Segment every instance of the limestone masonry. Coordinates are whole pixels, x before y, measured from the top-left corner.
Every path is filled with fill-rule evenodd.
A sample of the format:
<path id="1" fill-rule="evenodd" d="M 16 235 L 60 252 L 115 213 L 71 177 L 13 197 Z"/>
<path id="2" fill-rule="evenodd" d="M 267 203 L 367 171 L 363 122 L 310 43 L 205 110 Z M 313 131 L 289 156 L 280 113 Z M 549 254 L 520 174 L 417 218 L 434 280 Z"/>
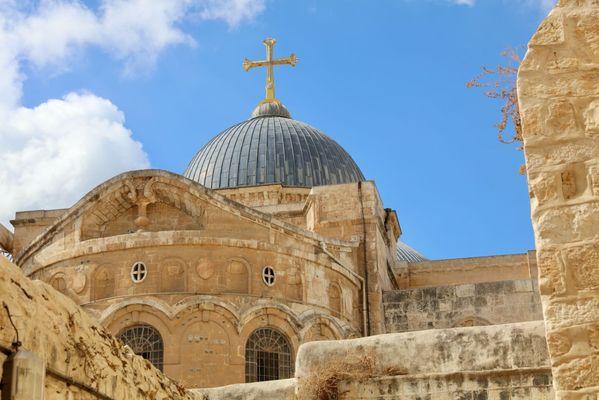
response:
<path id="1" fill-rule="evenodd" d="M 532 38 L 517 79 L 536 248 L 528 253 L 432 261 L 400 240 L 402 232 L 396 211 L 383 204 L 374 181 L 366 180 L 351 156 L 328 135 L 296 119 L 275 96 L 271 69 L 267 78 L 267 98 L 258 104 L 249 119 L 224 130 L 199 150 L 183 175 L 161 170 L 127 171 L 99 185 L 68 209 L 19 211 L 11 222 L 14 232 L 0 225 L 0 246 L 14 263 L 0 255 L 0 359 L 2 400 L 81 399 L 297 399 L 441 399 L 496 400 L 545 399 L 591 400 L 599 398 L 599 2 L 595 0 L 561 0 Z M 247 67 L 297 63 L 295 56 L 272 60 L 273 39 L 266 39 L 268 60 L 243 64 Z"/>

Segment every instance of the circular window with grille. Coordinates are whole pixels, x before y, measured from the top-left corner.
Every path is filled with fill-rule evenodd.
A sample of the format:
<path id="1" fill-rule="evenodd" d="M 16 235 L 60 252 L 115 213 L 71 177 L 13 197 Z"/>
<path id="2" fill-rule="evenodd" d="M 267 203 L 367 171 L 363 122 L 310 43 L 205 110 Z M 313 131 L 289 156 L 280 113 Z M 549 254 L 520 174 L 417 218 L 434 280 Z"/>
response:
<path id="1" fill-rule="evenodd" d="M 270 266 L 265 266 L 263 269 L 262 274 L 262 278 L 265 285 L 269 286 L 273 286 L 275 282 L 275 274 L 274 269 Z"/>
<path id="2" fill-rule="evenodd" d="M 147 269 L 146 265 L 142 262 L 138 262 L 134 263 L 131 269 L 131 278 L 134 283 L 139 283 L 143 281 L 146 277 L 147 275 Z"/>

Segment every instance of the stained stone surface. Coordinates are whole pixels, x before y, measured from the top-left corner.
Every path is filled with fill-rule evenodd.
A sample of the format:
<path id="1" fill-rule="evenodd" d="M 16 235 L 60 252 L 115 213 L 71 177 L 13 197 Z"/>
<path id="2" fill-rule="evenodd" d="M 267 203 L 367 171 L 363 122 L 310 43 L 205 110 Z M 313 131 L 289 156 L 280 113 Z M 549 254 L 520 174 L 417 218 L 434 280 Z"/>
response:
<path id="1" fill-rule="evenodd" d="M 154 368 L 143 358 L 135 355 L 112 336 L 70 299 L 43 282 L 30 280 L 15 266 L 0 255 L 0 291 L 3 304 L 0 310 L 0 345 L 7 349 L 15 339 L 15 332 L 10 323 L 6 307 L 18 330 L 22 347 L 33 352 L 47 362 L 47 370 L 55 371 L 81 384 L 89 386 L 102 395 L 115 399 L 190 400 L 194 398 L 181 387 Z M 52 373 L 45 373 L 45 400 L 70 399 L 100 399 L 100 395 L 85 391 L 76 385 L 69 384 Z M 0 374 L 6 356 L 0 353 Z"/>
<path id="2" fill-rule="evenodd" d="M 386 292 L 383 297 L 387 332 L 398 332 L 480 325 L 490 325 L 540 320 L 543 318 L 536 280 L 528 279 L 478 283 L 398 290 Z"/>
<path id="3" fill-rule="evenodd" d="M 596 333 L 599 328 L 599 204 L 599 130 L 599 3 L 595 0 L 560 0 L 557 6 L 542 23 L 529 44 L 529 49 L 521 67 L 518 79 L 518 91 L 523 128 L 524 146 L 531 199 L 532 218 L 535 234 L 539 272 L 540 292 L 548 338 L 556 395 L 558 399 L 596 399 L 599 393 L 599 358 L 597 354 Z"/>

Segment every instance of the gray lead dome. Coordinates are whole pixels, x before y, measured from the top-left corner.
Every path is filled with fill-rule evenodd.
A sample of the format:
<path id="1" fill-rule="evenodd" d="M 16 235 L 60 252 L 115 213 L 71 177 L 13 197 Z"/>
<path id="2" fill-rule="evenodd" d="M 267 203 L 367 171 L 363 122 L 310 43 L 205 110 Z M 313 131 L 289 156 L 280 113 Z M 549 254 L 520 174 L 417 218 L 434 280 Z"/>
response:
<path id="1" fill-rule="evenodd" d="M 287 110 L 280 104 L 270 107 L 260 104 L 254 111 L 252 118 L 229 128 L 212 139 L 193 158 L 183 175 L 211 189 L 219 189 L 268 184 L 279 184 L 292 187 L 308 187 L 355 182 L 364 180 L 364 176 L 352 158 L 340 145 L 323 133 L 307 124 L 290 118 Z"/>

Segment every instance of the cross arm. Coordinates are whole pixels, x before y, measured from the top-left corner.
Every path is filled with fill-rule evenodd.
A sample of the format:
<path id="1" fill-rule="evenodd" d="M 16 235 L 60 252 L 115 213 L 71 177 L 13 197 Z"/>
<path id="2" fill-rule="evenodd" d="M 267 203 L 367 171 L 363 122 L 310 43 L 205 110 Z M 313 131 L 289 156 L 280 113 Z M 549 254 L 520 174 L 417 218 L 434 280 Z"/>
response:
<path id="1" fill-rule="evenodd" d="M 270 63 L 269 62 L 265 60 L 256 61 L 252 61 L 246 58 L 243 62 L 242 66 L 244 70 L 248 71 L 253 68 L 257 67 L 266 66 Z"/>
<path id="2" fill-rule="evenodd" d="M 292 66 L 296 65 L 298 60 L 295 54 L 293 52 L 289 57 L 277 59 L 272 60 L 271 64 L 275 65 L 279 65 L 288 64 Z"/>

